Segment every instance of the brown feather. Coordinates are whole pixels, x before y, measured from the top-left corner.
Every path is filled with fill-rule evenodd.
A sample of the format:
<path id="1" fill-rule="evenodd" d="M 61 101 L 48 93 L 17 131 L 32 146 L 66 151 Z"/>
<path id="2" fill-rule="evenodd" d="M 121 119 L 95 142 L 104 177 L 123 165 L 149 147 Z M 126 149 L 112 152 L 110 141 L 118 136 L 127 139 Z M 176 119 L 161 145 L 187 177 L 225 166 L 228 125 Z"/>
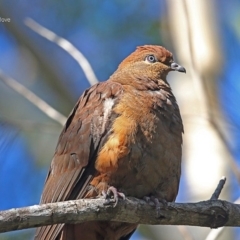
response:
<path id="1" fill-rule="evenodd" d="M 115 187 L 126 195 L 141 198 L 145 196 L 151 196 L 168 201 L 174 201 L 177 195 L 181 171 L 182 138 L 183 126 L 178 106 L 176 100 L 166 79 L 167 74 L 172 71 L 171 64 L 173 60 L 172 53 L 160 46 L 145 45 L 138 48 L 120 64 L 116 72 L 105 82 L 94 85 L 83 93 L 69 117 L 59 139 L 55 154 L 53 158 L 42 196 L 41 203 L 61 201 L 82 198 L 94 198 L 99 196 L 111 186 Z M 74 240 L 128 240 L 136 228 L 137 224 L 122 223 L 105 221 L 101 222 L 96 221 L 74 225 L 64 224 L 42 227 L 37 230 L 36 240 L 53 240 L 58 239 L 65 240 L 69 239 Z M 148 54 L 154 56 L 155 62 L 149 62 L 147 58 Z"/>
<path id="2" fill-rule="evenodd" d="M 76 197 L 81 198 L 85 193 L 89 182 L 91 181 L 92 177 L 96 172 L 94 168 L 94 163 L 99 149 L 99 145 L 103 145 L 106 140 L 107 130 L 111 124 L 111 118 L 107 119 L 104 129 L 102 129 L 103 108 L 104 101 L 108 98 L 116 100 L 122 95 L 122 87 L 117 83 L 108 83 L 104 82 L 96 85 L 85 91 L 77 103 L 74 109 L 71 113 L 65 126 L 59 138 L 55 154 L 53 158 L 40 203 L 45 203 L 75 199 Z M 36 239 L 55 239 L 59 233 L 63 225 L 55 225 L 38 228 L 35 240 Z M 85 189 L 81 189 L 83 185 Z M 81 190 L 81 194 L 79 195 L 80 190 Z"/>

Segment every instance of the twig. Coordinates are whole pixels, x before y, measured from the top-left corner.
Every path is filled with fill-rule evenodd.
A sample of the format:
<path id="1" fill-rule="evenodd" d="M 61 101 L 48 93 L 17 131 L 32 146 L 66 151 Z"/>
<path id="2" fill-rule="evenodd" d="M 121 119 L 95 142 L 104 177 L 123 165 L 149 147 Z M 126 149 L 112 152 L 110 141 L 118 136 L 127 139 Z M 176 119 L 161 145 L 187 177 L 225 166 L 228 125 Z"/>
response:
<path id="1" fill-rule="evenodd" d="M 82 53 L 71 43 L 67 40 L 57 35 L 53 32 L 46 28 L 42 26 L 31 18 L 26 18 L 25 21 L 25 25 L 43 37 L 49 40 L 50 41 L 55 43 L 63 49 L 73 57 L 78 63 L 82 69 L 90 85 L 96 84 L 98 81 L 97 77 L 96 77 L 92 68 L 88 61 Z"/>
<path id="2" fill-rule="evenodd" d="M 210 200 L 216 200 L 218 199 L 221 192 L 223 188 L 226 181 L 226 177 L 224 175 L 219 182 L 217 187 L 211 197 Z"/>
<path id="3" fill-rule="evenodd" d="M 64 125 L 67 119 L 67 118 L 52 107 L 39 97 L 24 86 L 12 78 L 11 78 L 2 72 L 2 70 L 0 70 L 0 79 L 3 82 L 12 89 L 28 100 L 49 117 L 62 125 Z"/>

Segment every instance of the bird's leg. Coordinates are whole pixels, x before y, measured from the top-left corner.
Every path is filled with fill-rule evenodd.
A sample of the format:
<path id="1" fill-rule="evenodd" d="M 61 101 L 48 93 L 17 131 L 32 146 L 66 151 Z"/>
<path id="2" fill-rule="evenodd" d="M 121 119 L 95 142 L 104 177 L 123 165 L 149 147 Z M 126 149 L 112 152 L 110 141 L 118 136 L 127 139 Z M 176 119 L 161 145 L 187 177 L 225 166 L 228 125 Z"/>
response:
<path id="1" fill-rule="evenodd" d="M 155 204 L 155 205 L 160 207 L 162 203 L 162 208 L 165 208 L 163 209 L 167 208 L 167 201 L 165 199 L 161 198 L 157 198 L 153 196 L 150 197 L 151 199 Z"/>
<path id="2" fill-rule="evenodd" d="M 143 199 L 146 203 L 150 203 L 151 199 L 149 196 L 144 196 Z"/>
<path id="3" fill-rule="evenodd" d="M 144 196 L 143 199 L 145 201 L 148 203 L 153 202 L 155 207 L 156 207 L 157 216 L 159 217 L 161 215 L 160 213 L 161 207 L 165 209 L 167 206 L 167 201 L 165 199 L 161 198 L 160 199 L 153 196 Z M 162 207 L 161 205 L 162 203 Z"/>
<path id="4" fill-rule="evenodd" d="M 102 193 L 105 198 L 106 201 L 105 201 L 104 205 L 107 205 L 113 202 L 114 202 L 114 208 L 117 205 L 119 197 L 121 197 L 124 201 L 125 199 L 126 198 L 124 193 L 120 192 L 118 192 L 116 188 L 112 186 L 110 186 L 107 191 L 108 192 L 104 192 L 104 190 Z"/>

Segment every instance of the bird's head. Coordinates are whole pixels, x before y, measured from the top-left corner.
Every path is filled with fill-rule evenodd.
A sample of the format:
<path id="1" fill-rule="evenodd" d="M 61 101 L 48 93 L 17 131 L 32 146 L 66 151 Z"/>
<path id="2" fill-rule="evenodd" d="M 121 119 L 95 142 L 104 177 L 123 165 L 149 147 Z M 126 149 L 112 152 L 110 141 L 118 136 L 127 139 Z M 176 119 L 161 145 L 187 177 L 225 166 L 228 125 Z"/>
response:
<path id="1" fill-rule="evenodd" d="M 146 45 L 138 47 L 135 51 L 122 61 L 117 70 L 116 73 L 127 76 L 130 76 L 141 81 L 141 79 L 146 81 L 156 81 L 160 80 L 166 81 L 167 74 L 171 71 L 186 72 L 185 68 L 174 62 L 172 53 L 168 51 L 168 50 L 161 46 L 153 45 Z"/>

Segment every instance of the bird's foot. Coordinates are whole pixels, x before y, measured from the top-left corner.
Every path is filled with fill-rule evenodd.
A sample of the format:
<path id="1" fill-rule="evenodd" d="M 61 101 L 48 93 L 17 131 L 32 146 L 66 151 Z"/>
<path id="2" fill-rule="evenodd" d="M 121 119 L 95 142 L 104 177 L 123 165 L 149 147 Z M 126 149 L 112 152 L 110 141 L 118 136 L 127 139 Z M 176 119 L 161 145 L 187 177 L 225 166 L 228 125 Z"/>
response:
<path id="1" fill-rule="evenodd" d="M 153 196 L 146 196 L 142 198 L 144 199 L 143 200 L 148 203 L 151 203 L 151 201 L 154 205 L 156 209 L 157 216 L 158 218 L 161 214 L 160 215 L 161 207 L 164 209 L 167 207 L 167 201 L 164 199 L 160 199 Z"/>
<path id="2" fill-rule="evenodd" d="M 119 197 L 123 199 L 124 200 L 126 199 L 125 194 L 121 192 L 118 192 L 116 188 L 112 186 L 110 186 L 107 191 L 108 192 L 103 191 L 102 193 L 105 199 L 105 201 L 104 205 L 110 205 L 108 204 L 114 203 L 113 207 L 115 207 L 117 205 L 119 198 Z"/>

